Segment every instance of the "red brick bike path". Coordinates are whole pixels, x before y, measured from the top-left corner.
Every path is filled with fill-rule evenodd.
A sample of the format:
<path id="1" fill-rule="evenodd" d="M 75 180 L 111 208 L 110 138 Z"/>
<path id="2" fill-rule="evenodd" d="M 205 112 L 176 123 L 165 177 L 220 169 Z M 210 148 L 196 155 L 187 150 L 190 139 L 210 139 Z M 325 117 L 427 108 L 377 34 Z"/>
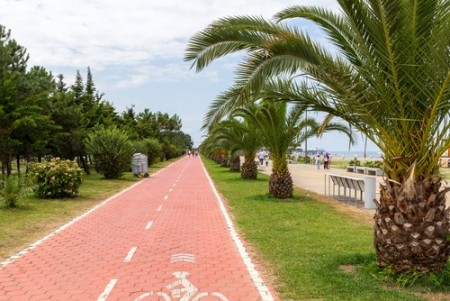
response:
<path id="1" fill-rule="evenodd" d="M 0 264 L 0 301 L 33 300 L 131 300 L 139 301 L 168 300 L 194 301 L 223 300 L 265 300 L 279 300 L 264 284 L 235 232 L 234 228 L 198 157 L 186 157 L 113 198 L 43 241 L 18 258 Z"/>

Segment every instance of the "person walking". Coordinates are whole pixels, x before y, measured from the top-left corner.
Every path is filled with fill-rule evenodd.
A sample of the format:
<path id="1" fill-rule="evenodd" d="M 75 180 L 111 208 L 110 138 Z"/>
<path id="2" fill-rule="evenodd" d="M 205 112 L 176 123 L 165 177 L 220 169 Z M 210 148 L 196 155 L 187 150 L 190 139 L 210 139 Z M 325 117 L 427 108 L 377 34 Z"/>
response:
<path id="1" fill-rule="evenodd" d="M 328 169 L 329 157 L 328 153 L 326 151 L 324 154 L 324 160 L 323 158 L 324 164 L 324 169 Z"/>
<path id="2" fill-rule="evenodd" d="M 261 149 L 258 154 L 258 158 L 259 160 L 260 166 L 263 166 L 265 157 L 266 157 L 266 153 L 264 149 Z"/>
<path id="3" fill-rule="evenodd" d="M 321 161 L 320 154 L 317 154 L 316 157 L 315 162 L 318 170 L 320 170 Z"/>

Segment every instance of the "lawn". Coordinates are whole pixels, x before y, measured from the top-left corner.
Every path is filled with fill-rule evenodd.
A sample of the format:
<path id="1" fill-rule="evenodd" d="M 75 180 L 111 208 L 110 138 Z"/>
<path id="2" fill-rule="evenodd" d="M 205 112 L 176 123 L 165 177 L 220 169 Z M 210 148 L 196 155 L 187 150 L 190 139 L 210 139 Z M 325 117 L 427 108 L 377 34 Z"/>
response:
<path id="1" fill-rule="evenodd" d="M 274 286 L 283 300 L 425 300 L 415 294 L 392 284 L 386 285 L 379 278 L 374 276 L 378 271 L 375 265 L 375 256 L 372 242 L 373 238 L 373 228 L 370 223 L 348 213 L 336 209 L 328 203 L 320 200 L 319 196 L 297 190 L 294 199 L 287 201 L 272 199 L 267 196 L 268 186 L 268 177 L 259 173 L 257 181 L 240 180 L 240 175 L 217 165 L 211 161 L 205 160 L 206 166 L 218 189 L 227 201 L 238 228 L 266 268 L 267 274 L 276 276 Z"/>
<path id="2" fill-rule="evenodd" d="M 18 208 L 6 208 L 5 204 L 0 204 L 0 261 L 19 251 L 33 242 L 38 240 L 89 209 L 100 203 L 104 200 L 143 178 L 134 178 L 131 173 L 125 173 L 122 178 L 115 180 L 107 180 L 95 173 L 88 176 L 84 175 L 82 184 L 79 190 L 79 195 L 75 198 L 61 200 L 57 199 L 48 200 L 38 199 L 32 195 L 18 203 Z M 149 173 L 153 173 L 158 170 L 174 161 L 165 161 L 154 165 L 149 169 Z"/>

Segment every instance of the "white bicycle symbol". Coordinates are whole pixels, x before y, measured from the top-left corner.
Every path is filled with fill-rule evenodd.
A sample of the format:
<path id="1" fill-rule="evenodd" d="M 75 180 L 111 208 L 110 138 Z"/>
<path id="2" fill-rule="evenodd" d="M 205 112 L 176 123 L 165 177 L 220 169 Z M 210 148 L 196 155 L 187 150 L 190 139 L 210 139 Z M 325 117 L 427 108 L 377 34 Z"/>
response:
<path id="1" fill-rule="evenodd" d="M 177 299 L 180 301 L 199 301 L 201 298 L 209 296 L 215 297 L 219 300 L 224 301 L 229 301 L 226 297 L 220 293 L 216 292 L 209 293 L 207 292 L 203 292 L 196 294 L 198 292 L 198 288 L 193 285 L 190 281 L 185 278 L 190 274 L 186 272 L 174 272 L 173 275 L 178 279 L 165 287 L 171 291 L 170 293 L 173 299 Z M 139 296 L 135 301 L 140 301 L 153 296 L 157 298 L 156 300 L 171 301 L 169 294 L 162 292 L 154 292 L 150 291 Z M 174 288 L 178 286 L 181 286 L 181 288 Z M 158 298 L 161 297 L 162 299 Z"/>

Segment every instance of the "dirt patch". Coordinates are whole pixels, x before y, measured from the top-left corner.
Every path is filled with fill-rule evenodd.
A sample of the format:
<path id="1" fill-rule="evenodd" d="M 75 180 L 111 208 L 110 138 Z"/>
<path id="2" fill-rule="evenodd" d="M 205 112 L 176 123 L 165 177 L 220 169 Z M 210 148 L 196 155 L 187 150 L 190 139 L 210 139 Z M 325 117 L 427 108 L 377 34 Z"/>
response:
<path id="1" fill-rule="evenodd" d="M 344 272 L 347 273 L 352 273 L 356 270 L 356 266 L 352 265 L 342 265 L 338 267 L 340 268 L 339 269 Z"/>
<path id="2" fill-rule="evenodd" d="M 374 210 L 370 210 L 356 207 L 356 206 L 324 196 L 311 191 L 296 187 L 296 189 L 301 193 L 309 196 L 320 202 L 324 203 L 334 208 L 338 211 L 341 212 L 350 218 L 360 223 L 372 226 L 374 225 L 373 219 L 374 215 Z"/>
<path id="3" fill-rule="evenodd" d="M 416 295 L 420 297 L 425 299 L 427 301 L 450 301 L 450 293 L 417 293 Z"/>

